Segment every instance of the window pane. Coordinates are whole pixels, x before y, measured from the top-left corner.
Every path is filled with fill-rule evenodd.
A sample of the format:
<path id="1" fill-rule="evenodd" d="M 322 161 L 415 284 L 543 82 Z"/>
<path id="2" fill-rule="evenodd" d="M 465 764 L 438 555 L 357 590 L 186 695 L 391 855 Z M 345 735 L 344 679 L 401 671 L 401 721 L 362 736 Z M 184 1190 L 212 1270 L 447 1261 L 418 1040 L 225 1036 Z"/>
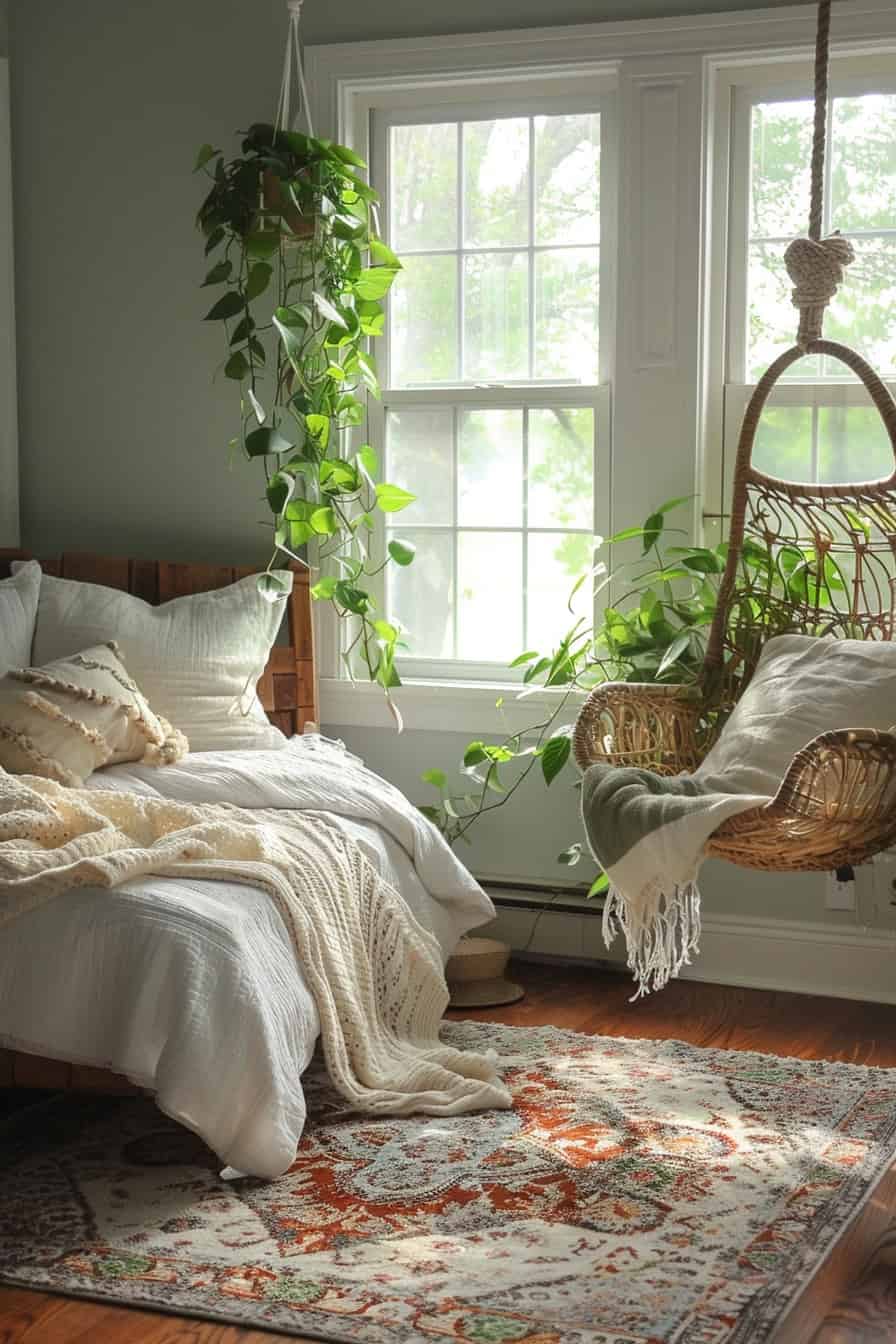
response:
<path id="1" fill-rule="evenodd" d="M 856 348 L 875 368 L 882 378 L 889 380 L 896 378 L 896 238 L 866 238 L 853 239 L 857 258 L 847 269 L 844 282 L 832 300 L 826 314 L 825 333 L 827 338 L 848 343 Z M 841 375 L 846 371 L 843 365 L 830 361 L 830 372 Z"/>
<path id="2" fill-rule="evenodd" d="M 529 415 L 528 478 L 528 522 L 531 527 L 560 527 L 592 529 L 593 524 L 593 502 L 594 416 L 591 408 L 532 409 Z"/>
<path id="3" fill-rule="evenodd" d="M 536 378 L 554 378 L 586 384 L 596 383 L 598 374 L 598 247 L 548 251 L 536 254 Z"/>
<path id="4" fill-rule="evenodd" d="M 485 253 L 466 257 L 464 263 L 464 303 L 465 377 L 479 381 L 521 379 L 528 377 L 528 261 L 525 253 Z"/>
<path id="5" fill-rule="evenodd" d="M 457 291 L 456 264 L 453 256 L 420 257 L 404 257 L 403 267 L 393 288 L 391 302 L 392 326 L 392 380 L 394 385 L 451 381 L 457 378 Z"/>
<path id="6" fill-rule="evenodd" d="M 750 236 L 788 238 L 806 231 L 809 208 L 809 170 L 813 109 L 811 100 L 760 103 L 754 106 L 752 116 L 752 154 L 750 220 Z"/>
<path id="7" fill-rule="evenodd" d="M 536 241 L 540 243 L 597 243 L 600 235 L 599 209 L 600 197 L 600 114 L 535 117 L 535 195 Z"/>
<path id="8" fill-rule="evenodd" d="M 407 640 L 411 657 L 450 658 L 454 656 L 452 644 L 453 556 L 452 537 L 451 533 L 410 529 L 389 529 L 386 536 L 396 535 L 413 543 L 418 548 L 412 564 L 406 567 L 390 564 L 387 568 L 388 582 L 388 613 L 399 619 L 408 630 Z"/>
<path id="9" fill-rule="evenodd" d="M 893 450 L 880 416 L 873 407 L 826 407 L 819 410 L 819 480 L 823 483 L 865 482 L 889 476 L 893 469 Z"/>
<path id="10" fill-rule="evenodd" d="M 760 417 L 753 448 L 753 464 L 761 471 L 784 480 L 799 482 L 808 482 L 814 480 L 812 448 L 812 412 L 810 407 L 797 407 L 767 406 Z"/>
<path id="11" fill-rule="evenodd" d="M 772 361 L 795 342 L 799 319 L 798 313 L 791 303 L 792 285 L 783 262 L 784 244 L 752 243 L 749 248 L 748 292 L 747 379 L 757 380 Z M 820 375 L 819 356 L 809 356 L 794 365 L 783 377 L 807 378 Z"/>
<path id="12" fill-rule="evenodd" d="M 592 544 L 590 536 L 579 534 L 541 533 L 528 536 L 528 577 L 526 646 L 545 652 L 552 650 L 580 615 L 590 622 L 592 614 L 592 587 L 584 583 L 572 602 L 574 615 L 569 610 L 570 593 L 576 581 L 592 564 Z"/>
<path id="13" fill-rule="evenodd" d="M 453 525 L 453 485 L 452 481 L 454 412 L 451 408 L 428 410 L 418 409 L 390 411 L 387 417 L 387 479 L 417 495 L 416 501 L 402 511 L 402 524 Z"/>
<path id="14" fill-rule="evenodd" d="M 842 230 L 886 228 L 896 226 L 896 94 L 870 94 L 858 97 L 835 99 L 832 116 L 832 225 Z"/>
<path id="15" fill-rule="evenodd" d="M 458 656 L 466 660 L 508 662 L 520 651 L 522 644 L 522 539 L 520 533 L 461 532 L 458 536 L 458 591 L 459 595 Z"/>
<path id="16" fill-rule="evenodd" d="M 465 123 L 463 128 L 464 180 L 464 222 L 465 242 L 467 246 L 524 245 L 529 241 L 528 191 L 529 187 L 529 118 L 508 118 Z"/>
<path id="17" fill-rule="evenodd" d="M 457 123 L 431 125 L 396 126 L 391 129 L 391 185 L 390 226 L 393 247 L 398 251 L 456 247 L 457 240 Z M 421 190 L 421 183 L 426 183 L 426 191 Z"/>
<path id="18" fill-rule="evenodd" d="M 458 456 L 459 489 L 458 518 L 459 526 L 494 527 L 519 527 L 522 522 L 522 496 L 523 474 L 522 437 L 523 416 L 521 410 L 476 410 L 462 414 Z"/>

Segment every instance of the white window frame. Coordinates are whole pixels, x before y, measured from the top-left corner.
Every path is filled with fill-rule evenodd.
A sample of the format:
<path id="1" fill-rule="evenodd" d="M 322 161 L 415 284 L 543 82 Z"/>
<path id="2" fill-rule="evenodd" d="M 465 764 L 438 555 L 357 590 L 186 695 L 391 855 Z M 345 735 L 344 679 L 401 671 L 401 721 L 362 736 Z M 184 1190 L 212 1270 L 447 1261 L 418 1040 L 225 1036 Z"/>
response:
<path id="1" fill-rule="evenodd" d="M 369 114 L 401 92 L 432 102 L 451 81 L 479 79 L 486 98 L 500 81 L 524 74 L 562 75 L 586 65 L 617 82 L 618 214 L 614 220 L 602 211 L 602 249 L 609 244 L 608 228 L 615 226 L 620 240 L 613 338 L 602 343 L 602 355 L 615 354 L 614 367 L 600 376 L 612 381 L 613 450 L 609 532 L 639 520 L 648 479 L 652 501 L 694 494 L 693 530 L 699 534 L 701 513 L 720 514 L 723 504 L 723 391 L 727 375 L 725 339 L 729 142 L 733 71 L 767 62 L 783 70 L 789 61 L 810 69 L 814 42 L 814 13 L 811 5 L 777 5 L 751 11 L 339 44 L 307 48 L 306 67 L 316 129 L 369 155 Z M 502 685 L 409 680 L 398 693 L 406 729 L 481 733 L 501 730 L 505 720 L 520 728 L 531 718 L 532 700 L 506 699 L 500 716 L 494 706 Z M 318 604 L 317 643 L 324 723 L 393 728 L 380 688 L 341 680 L 336 621 Z M 833 56 L 874 54 L 896 46 L 896 9 L 891 0 L 842 0 L 834 7 Z M 721 527 L 712 516 L 704 524 L 708 541 Z"/>
<path id="2" fill-rule="evenodd" d="M 593 526 L 587 535 L 608 536 L 609 498 L 611 466 L 610 435 L 610 387 L 606 384 L 589 386 L 545 384 L 524 386 L 439 389 L 428 394 L 426 401 L 421 400 L 419 393 L 409 390 L 384 391 L 382 401 L 370 417 L 372 444 L 376 425 L 376 443 L 383 443 L 385 436 L 384 423 L 388 411 L 402 408 L 431 409 L 439 406 L 467 410 L 520 409 L 525 412 L 540 409 L 588 407 L 594 412 L 593 469 L 595 486 L 592 503 Z M 404 657 L 397 661 L 401 678 L 438 682 L 445 681 L 479 682 L 509 685 L 522 681 L 523 669 L 510 669 L 507 664 L 522 650 L 522 645 L 501 662 Z M 525 542 L 528 537 L 540 533 L 582 535 L 587 530 L 552 527 L 530 527 L 524 523 L 517 527 L 472 528 L 447 526 L 435 530 L 456 534 L 460 531 L 512 532 L 523 537 L 523 563 L 526 567 Z M 384 585 L 379 584 L 376 592 L 381 605 L 386 611 Z"/>
<path id="3" fill-rule="evenodd" d="M 748 271 L 752 107 L 763 101 L 806 101 L 813 97 L 813 67 L 811 59 L 785 60 L 771 56 L 739 64 L 728 63 L 717 71 L 713 114 L 715 151 L 711 164 L 713 182 L 710 290 L 717 292 L 709 328 L 709 421 L 704 458 L 704 524 L 707 541 L 721 540 L 727 528 L 738 437 L 745 410 L 756 384 L 747 378 Z M 820 409 L 869 405 L 868 393 L 847 368 L 818 376 L 800 373 L 798 364 L 794 372 L 775 386 L 769 405 L 802 407 L 812 411 L 813 447 L 817 447 L 818 418 Z M 880 43 L 872 50 L 831 56 L 830 98 L 873 92 L 896 92 L 896 43 Z M 831 226 L 828 176 L 825 187 L 823 235 Z M 795 339 L 799 313 L 793 308 L 793 334 Z M 831 106 L 828 115 L 828 151 L 830 147 Z M 896 382 L 889 382 L 890 390 L 896 394 Z M 887 230 L 873 230 L 875 237 Z M 788 240 L 781 240 L 782 253 Z"/>
<path id="4" fill-rule="evenodd" d="M 611 465 L 610 380 L 612 362 L 615 239 L 612 207 L 606 212 L 610 220 L 605 227 L 604 202 L 614 203 L 616 186 L 614 73 L 605 66 L 584 62 L 568 70 L 538 68 L 496 78 L 484 98 L 481 79 L 459 74 L 410 89 L 387 83 L 374 95 L 356 101 L 350 144 L 368 160 L 370 181 L 380 195 L 380 225 L 384 238 L 389 239 L 389 184 L 387 138 L 392 126 L 449 120 L 485 120 L 498 116 L 589 111 L 601 114 L 601 218 L 599 265 L 598 383 L 592 385 L 546 380 L 484 384 L 465 381 L 426 388 L 390 386 L 390 322 L 376 346 L 383 398 L 368 400 L 367 434 L 382 463 L 386 460 L 386 417 L 390 409 L 445 406 L 482 409 L 590 406 L 594 413 L 592 534 L 608 536 Z M 397 663 L 401 678 L 435 683 L 456 682 L 504 686 L 522 681 L 522 673 L 507 666 L 521 649 L 512 649 L 504 662 L 402 657 Z M 371 581 L 370 590 L 381 611 L 387 610 L 384 574 Z M 385 523 L 376 513 L 373 545 L 384 554 Z"/>
<path id="5" fill-rule="evenodd" d="M 499 95 L 482 101 L 476 81 L 467 86 L 467 97 L 460 98 L 461 87 L 451 87 L 449 96 L 427 105 L 398 92 L 390 106 L 373 111 L 370 161 L 371 181 L 381 195 L 384 236 L 389 239 L 391 187 L 388 140 L 392 126 L 451 120 L 474 121 L 503 117 L 585 112 L 601 115 L 601 231 L 599 237 L 599 375 L 594 385 L 534 379 L 489 383 L 467 380 L 427 387 L 393 387 L 391 376 L 391 321 L 379 346 L 383 391 L 382 399 L 370 412 L 371 443 L 387 463 L 385 423 L 390 410 L 405 408 L 513 409 L 530 410 L 554 407 L 590 407 L 593 412 L 593 490 L 591 535 L 607 535 L 611 463 L 610 390 L 606 377 L 612 361 L 607 345 L 612 335 L 613 248 L 604 245 L 603 221 L 604 203 L 608 202 L 611 217 L 615 198 L 615 102 L 611 76 L 585 68 L 563 75 L 563 93 L 556 92 L 557 77 L 531 74 L 502 82 Z M 522 680 L 522 670 L 510 670 L 507 665 L 527 644 L 525 638 L 519 649 L 509 650 L 504 662 L 404 657 L 398 663 L 400 675 L 418 680 L 511 683 Z M 534 337 L 533 291 L 535 266 L 530 263 L 529 319 Z M 535 255 L 534 223 L 530 220 L 529 246 L 509 249 Z M 462 225 L 458 222 L 458 247 L 450 251 L 462 266 Z M 386 611 L 385 585 L 380 583 L 376 597 Z M 383 519 L 378 517 L 378 542 L 383 548 Z M 564 530 L 522 528 L 523 545 L 529 532 Z M 462 307 L 458 315 L 458 339 L 463 337 Z M 458 527 L 447 529 L 456 535 Z"/>

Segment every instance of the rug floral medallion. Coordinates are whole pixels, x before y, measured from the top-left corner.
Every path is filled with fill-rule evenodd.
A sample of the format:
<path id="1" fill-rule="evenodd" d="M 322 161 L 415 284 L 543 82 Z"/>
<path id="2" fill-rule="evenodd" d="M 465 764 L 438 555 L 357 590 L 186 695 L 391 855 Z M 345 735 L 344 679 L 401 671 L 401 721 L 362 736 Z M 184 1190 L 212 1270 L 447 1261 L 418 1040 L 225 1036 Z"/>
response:
<path id="1" fill-rule="evenodd" d="M 658 1344 L 728 1344 L 764 1341 L 891 1162 L 896 1152 L 896 1071 L 695 1048 L 681 1043 L 595 1038 L 551 1028 L 516 1028 L 465 1022 L 444 1028 L 455 1046 L 497 1050 L 515 1108 L 471 1116 L 370 1119 L 346 1114 L 322 1074 L 307 1076 L 309 1122 L 293 1168 L 278 1181 L 221 1180 L 214 1158 L 197 1138 L 141 1099 L 89 1104 L 86 1115 L 68 1100 L 68 1119 L 46 1135 L 9 1144 L 0 1192 L 0 1279 L 13 1283 L 356 1344 Z"/>

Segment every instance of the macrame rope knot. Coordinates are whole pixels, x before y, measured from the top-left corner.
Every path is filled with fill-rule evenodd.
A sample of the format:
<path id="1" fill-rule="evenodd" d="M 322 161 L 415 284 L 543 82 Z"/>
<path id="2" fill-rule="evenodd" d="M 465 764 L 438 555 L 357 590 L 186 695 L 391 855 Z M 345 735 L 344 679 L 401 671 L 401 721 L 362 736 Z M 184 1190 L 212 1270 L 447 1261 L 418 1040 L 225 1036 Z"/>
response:
<path id="1" fill-rule="evenodd" d="M 837 232 L 819 241 L 804 237 L 794 240 L 787 248 L 783 258 L 793 284 L 792 302 L 801 311 L 797 343 L 804 350 L 811 342 L 821 338 L 825 308 L 843 281 L 845 267 L 854 260 L 855 254 L 851 243 Z"/>

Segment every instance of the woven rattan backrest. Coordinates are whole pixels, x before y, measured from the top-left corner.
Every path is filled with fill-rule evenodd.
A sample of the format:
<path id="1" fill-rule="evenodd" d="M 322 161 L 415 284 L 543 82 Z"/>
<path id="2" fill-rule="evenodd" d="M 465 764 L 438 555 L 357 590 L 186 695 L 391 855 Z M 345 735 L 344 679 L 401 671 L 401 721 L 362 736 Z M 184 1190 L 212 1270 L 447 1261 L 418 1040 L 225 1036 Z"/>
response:
<path id="1" fill-rule="evenodd" d="M 739 439 L 734 476 L 728 556 L 704 665 L 704 688 L 709 703 L 724 709 L 735 703 L 751 677 L 766 639 L 774 635 L 790 632 L 879 640 L 893 640 L 896 617 L 896 402 L 866 361 L 846 346 L 822 339 L 811 342 L 805 351 L 795 346 L 780 356 L 760 380 L 747 407 Z M 752 452 L 760 417 L 776 381 L 805 353 L 826 355 L 840 360 L 862 380 L 885 425 L 894 453 L 894 472 L 887 478 L 873 482 L 823 485 L 788 482 L 767 475 L 752 466 Z M 745 568 L 745 553 L 760 567 Z"/>

